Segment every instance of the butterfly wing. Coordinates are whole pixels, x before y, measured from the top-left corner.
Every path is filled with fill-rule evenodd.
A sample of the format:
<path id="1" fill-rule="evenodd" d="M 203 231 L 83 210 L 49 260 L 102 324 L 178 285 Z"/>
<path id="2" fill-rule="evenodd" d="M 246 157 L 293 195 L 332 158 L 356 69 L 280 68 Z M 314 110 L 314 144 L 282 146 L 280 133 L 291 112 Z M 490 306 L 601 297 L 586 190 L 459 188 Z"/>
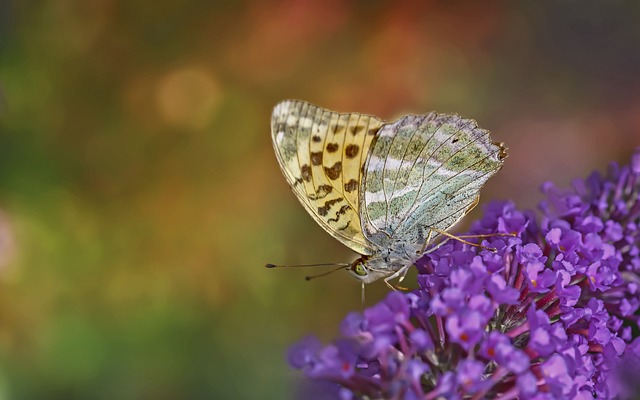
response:
<path id="1" fill-rule="evenodd" d="M 348 247 L 361 254 L 372 254 L 371 244 L 363 235 L 360 218 L 360 192 L 364 164 L 373 138 L 384 122 L 374 117 L 353 113 L 343 114 L 330 111 L 302 101 L 292 100 L 285 100 L 276 105 L 273 111 L 271 122 L 273 144 L 279 164 L 289 184 L 299 200 L 312 217 L 329 233 Z"/>
<path id="2" fill-rule="evenodd" d="M 365 167 L 363 202 L 365 207 L 363 228 L 366 236 L 371 239 L 383 235 L 394 240 L 408 241 L 417 247 L 422 245 L 431 228 L 446 231 L 468 213 L 478 202 L 480 189 L 488 179 L 500 169 L 506 156 L 506 149 L 500 144 L 492 142 L 488 131 L 478 128 L 476 122 L 453 115 L 431 114 L 404 117 L 393 123 L 383 126 L 379 131 Z"/>

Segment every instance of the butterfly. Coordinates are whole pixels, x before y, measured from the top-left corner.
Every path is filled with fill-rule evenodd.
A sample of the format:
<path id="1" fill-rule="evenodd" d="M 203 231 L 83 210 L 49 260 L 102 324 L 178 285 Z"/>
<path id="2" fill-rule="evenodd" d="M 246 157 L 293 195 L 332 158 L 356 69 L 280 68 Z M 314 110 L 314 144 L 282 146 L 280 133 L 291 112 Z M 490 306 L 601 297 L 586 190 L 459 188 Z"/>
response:
<path id="1" fill-rule="evenodd" d="M 354 113 L 337 113 L 300 100 L 284 100 L 274 107 L 271 119 L 272 140 L 278 163 L 286 179 L 299 201 L 320 226 L 335 238 L 361 256 L 353 262 L 345 265 L 347 270 L 364 284 L 383 278 L 391 288 L 390 279 L 403 279 L 409 268 L 424 252 L 428 244 L 451 228 L 478 204 L 480 190 L 487 180 L 500 169 L 507 154 L 503 144 L 491 141 L 489 132 L 478 127 L 475 121 L 455 115 L 434 113 L 404 116 L 394 122 L 388 123 L 373 116 Z"/>

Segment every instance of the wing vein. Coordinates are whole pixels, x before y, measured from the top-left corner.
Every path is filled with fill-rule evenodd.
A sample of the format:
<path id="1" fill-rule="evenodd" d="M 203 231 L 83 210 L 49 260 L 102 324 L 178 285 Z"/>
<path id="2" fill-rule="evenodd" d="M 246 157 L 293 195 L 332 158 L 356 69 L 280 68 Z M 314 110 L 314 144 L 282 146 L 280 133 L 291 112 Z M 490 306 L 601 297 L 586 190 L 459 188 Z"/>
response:
<path id="1" fill-rule="evenodd" d="M 468 167 L 467 170 L 483 162 L 489 158 L 492 155 L 490 154 L 476 161 L 476 162 Z M 467 187 L 475 181 L 494 171 L 487 171 L 472 181 L 471 180 L 463 186 L 463 188 Z M 439 185 L 434 188 L 442 186 L 450 180 L 456 177 L 465 171 L 461 171 L 456 174 L 448 178 Z M 406 214 L 410 215 L 416 211 L 412 209 L 415 207 L 411 207 L 413 208 Z M 425 193 L 425 197 L 430 193 L 432 193 L 432 191 Z M 442 221 L 445 219 L 441 219 L 438 223 Z M 462 189 L 457 191 L 462 192 Z M 451 214 L 447 214 L 450 216 Z"/>
<path id="2" fill-rule="evenodd" d="M 398 178 L 400 175 L 402 164 L 406 156 L 410 146 L 411 141 L 415 136 L 419 129 L 414 129 L 405 147 L 403 155 L 400 161 L 398 172 L 396 174 L 396 178 L 393 185 L 391 193 L 392 200 L 396 191 L 396 186 L 398 182 Z M 416 162 L 418 157 L 417 156 L 413 163 L 411 169 L 410 167 L 409 172 L 411 171 Z M 425 118 L 423 116 L 420 123 L 418 125 L 419 128 L 423 122 Z"/>
<path id="3" fill-rule="evenodd" d="M 422 178 L 419 187 L 409 209 L 412 209 L 420 196 L 420 193 L 425 182 L 429 178 L 424 176 L 425 171 L 429 161 L 436 151 L 440 149 L 443 144 L 439 145 L 426 159 L 421 176 Z M 444 124 L 442 121 L 436 128 L 430 138 L 426 141 L 419 154 L 419 157 L 422 153 Z M 407 212 L 403 218 L 398 223 L 396 228 L 392 231 L 392 236 L 398 228 L 407 218 L 410 212 Z M 433 173 L 430 175 L 429 176 L 433 175 Z"/>
<path id="4" fill-rule="evenodd" d="M 443 141 L 438 147 L 434 149 L 431 153 L 426 159 L 425 164 L 423 168 L 423 178 L 421 181 L 415 197 L 408 210 L 413 210 L 418 199 L 424 197 L 420 195 L 420 194 L 424 185 L 429 179 L 432 176 L 438 171 L 440 167 L 434 169 L 428 176 L 424 176 L 424 172 L 429 163 L 429 161 L 444 145 L 447 141 Z M 399 222 L 394 232 L 398 229 L 411 213 L 411 211 L 407 211 L 404 216 Z M 442 127 L 444 123 L 440 124 L 434 133 L 433 138 Z M 454 135 L 461 131 L 463 128 L 459 128 Z"/>

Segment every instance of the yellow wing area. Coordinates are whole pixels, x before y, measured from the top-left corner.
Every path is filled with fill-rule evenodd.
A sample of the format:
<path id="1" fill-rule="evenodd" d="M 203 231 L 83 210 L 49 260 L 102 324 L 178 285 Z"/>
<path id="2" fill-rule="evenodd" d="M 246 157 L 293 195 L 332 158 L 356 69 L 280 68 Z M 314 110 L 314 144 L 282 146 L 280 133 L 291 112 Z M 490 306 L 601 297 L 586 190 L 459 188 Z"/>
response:
<path id="1" fill-rule="evenodd" d="M 353 113 L 341 114 L 324 109 L 306 102 L 295 100 L 286 100 L 277 104 L 273 111 L 271 122 L 273 144 L 279 164 L 288 182 L 298 199 L 313 218 L 331 235 L 353 250 L 361 254 L 368 255 L 373 253 L 372 245 L 365 238 L 361 228 L 359 199 L 363 174 L 363 168 L 372 140 L 384 122 L 374 117 Z"/>

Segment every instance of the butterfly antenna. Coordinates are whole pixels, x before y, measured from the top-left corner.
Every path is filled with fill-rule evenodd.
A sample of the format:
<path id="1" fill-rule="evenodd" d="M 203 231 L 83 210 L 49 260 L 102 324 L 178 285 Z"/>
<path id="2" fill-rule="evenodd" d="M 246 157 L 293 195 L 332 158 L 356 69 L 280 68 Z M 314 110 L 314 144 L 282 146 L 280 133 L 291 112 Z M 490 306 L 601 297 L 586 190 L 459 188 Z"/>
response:
<path id="1" fill-rule="evenodd" d="M 267 268 L 289 268 L 310 267 L 333 266 L 338 266 L 342 268 L 350 266 L 350 264 L 344 263 L 328 263 L 308 264 L 286 265 L 279 265 L 268 263 L 264 265 Z"/>
<path id="2" fill-rule="evenodd" d="M 327 272 L 315 275 L 305 277 L 305 280 L 309 281 L 309 280 L 329 275 L 335 272 L 340 270 L 345 269 L 351 265 L 349 264 L 344 264 L 346 265 L 341 265 L 337 268 Z"/>

